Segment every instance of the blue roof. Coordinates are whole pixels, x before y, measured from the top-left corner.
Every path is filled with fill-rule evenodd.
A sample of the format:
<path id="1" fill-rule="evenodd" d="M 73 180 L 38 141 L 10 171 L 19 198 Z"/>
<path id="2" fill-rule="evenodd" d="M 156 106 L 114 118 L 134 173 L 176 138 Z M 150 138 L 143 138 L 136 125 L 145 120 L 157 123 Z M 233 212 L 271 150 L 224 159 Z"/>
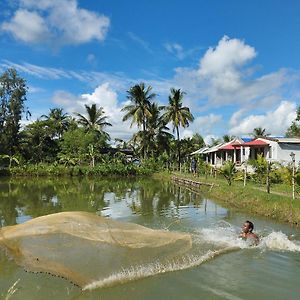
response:
<path id="1" fill-rule="evenodd" d="M 253 140 L 253 138 L 247 137 L 242 137 L 241 139 L 245 142 L 251 142 L 249 141 Z"/>

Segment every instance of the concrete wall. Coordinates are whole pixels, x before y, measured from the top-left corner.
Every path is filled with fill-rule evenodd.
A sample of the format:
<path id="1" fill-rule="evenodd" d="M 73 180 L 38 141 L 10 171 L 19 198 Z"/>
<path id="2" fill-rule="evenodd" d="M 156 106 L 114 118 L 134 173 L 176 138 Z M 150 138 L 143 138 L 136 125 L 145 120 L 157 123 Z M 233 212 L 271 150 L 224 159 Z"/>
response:
<path id="1" fill-rule="evenodd" d="M 300 145 L 298 144 L 288 144 L 280 143 L 278 144 L 277 145 L 277 155 L 276 160 L 284 164 L 287 164 L 291 162 L 292 160 L 290 155 L 292 151 L 295 155 L 295 160 L 296 166 L 299 164 L 300 160 Z"/>

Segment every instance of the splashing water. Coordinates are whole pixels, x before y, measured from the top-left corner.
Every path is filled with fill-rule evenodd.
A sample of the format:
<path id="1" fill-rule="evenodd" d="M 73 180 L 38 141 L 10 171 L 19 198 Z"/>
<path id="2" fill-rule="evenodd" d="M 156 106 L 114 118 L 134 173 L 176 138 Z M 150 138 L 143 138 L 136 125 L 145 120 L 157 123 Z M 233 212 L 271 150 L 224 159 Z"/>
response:
<path id="1" fill-rule="evenodd" d="M 253 242 L 239 238 L 239 228 L 234 227 L 230 224 L 223 221 L 218 223 L 217 225 L 211 228 L 204 228 L 198 231 L 198 238 L 196 239 L 198 243 L 209 242 L 216 245 L 227 247 L 237 247 L 241 249 L 249 248 L 253 248 Z M 273 232 L 266 234 L 268 235 L 262 236 L 259 231 L 258 234 L 260 240 L 259 244 L 255 248 L 259 248 L 263 250 L 281 251 L 285 251 L 300 252 L 300 242 L 290 240 L 287 235 L 279 231 L 280 232 Z"/>
<path id="2" fill-rule="evenodd" d="M 300 242 L 289 240 L 288 236 L 281 232 L 271 232 L 264 236 L 258 232 L 260 239 L 259 245 L 254 247 L 250 240 L 242 240 L 239 236 L 240 229 L 224 221 L 219 222 L 210 228 L 202 228 L 191 234 L 154 230 L 134 224 L 122 223 L 80 212 L 70 212 L 46 216 L 34 220 L 23 225 L 19 225 L 4 229 L 0 233 L 0 240 L 14 254 L 17 263 L 26 267 L 30 270 L 48 272 L 52 274 L 62 276 L 77 284 L 84 290 L 106 287 L 160 274 L 187 269 L 198 266 L 213 259 L 218 256 L 242 249 L 257 249 L 263 251 L 300 251 Z M 78 262 L 77 257 L 82 257 L 82 253 L 86 253 L 88 259 Z"/>
<path id="3" fill-rule="evenodd" d="M 288 239 L 288 236 L 281 232 L 272 232 L 267 236 L 263 238 L 262 239 L 260 244 L 259 247 L 263 249 L 273 250 L 288 251 L 296 252 L 300 252 L 300 245 L 299 241 L 292 241 Z"/>

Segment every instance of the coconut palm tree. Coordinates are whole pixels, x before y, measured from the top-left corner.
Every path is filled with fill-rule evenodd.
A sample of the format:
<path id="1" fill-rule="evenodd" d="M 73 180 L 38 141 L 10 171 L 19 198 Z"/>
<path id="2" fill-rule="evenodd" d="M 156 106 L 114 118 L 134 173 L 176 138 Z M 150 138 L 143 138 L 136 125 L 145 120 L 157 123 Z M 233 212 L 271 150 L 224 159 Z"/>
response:
<path id="1" fill-rule="evenodd" d="M 193 122 L 194 118 L 188 107 L 183 107 L 183 102 L 182 104 L 184 93 L 179 89 L 177 89 L 171 88 L 169 98 L 169 105 L 165 107 L 165 112 L 163 116 L 166 122 L 168 122 L 172 123 L 173 127 L 173 132 L 177 131 L 176 132 L 177 139 L 178 145 L 177 144 L 178 152 L 178 162 L 180 166 L 180 141 L 179 128 L 180 126 L 184 128 L 188 127 L 189 126 L 189 122 Z"/>
<path id="2" fill-rule="evenodd" d="M 228 183 L 228 185 L 231 185 L 234 178 L 235 174 L 237 171 L 235 165 L 236 164 L 231 161 L 227 161 L 223 166 L 220 171 L 221 173 L 226 179 Z"/>
<path id="3" fill-rule="evenodd" d="M 253 133 L 251 134 L 255 137 L 254 138 L 262 137 L 266 137 L 270 135 L 270 133 L 266 133 L 266 129 L 265 129 L 261 127 L 257 127 L 253 129 Z"/>
<path id="4" fill-rule="evenodd" d="M 148 118 L 147 122 L 147 126 L 146 139 L 148 143 L 148 151 L 152 151 L 152 154 L 160 152 L 160 150 L 168 150 L 169 146 L 169 142 L 173 135 L 168 132 L 169 128 L 166 126 L 166 122 L 162 116 L 161 112 L 164 108 L 163 106 L 159 106 L 155 103 L 151 103 L 149 107 L 150 112 L 152 116 Z"/>
<path id="5" fill-rule="evenodd" d="M 138 127 L 142 127 L 143 141 L 144 154 L 143 155 L 146 159 L 146 146 L 145 148 L 146 139 L 147 119 L 151 116 L 150 107 L 151 101 L 155 98 L 156 94 L 151 92 L 152 88 L 151 86 L 145 87 L 145 83 L 140 83 L 130 88 L 127 92 L 127 98 L 132 102 L 121 109 L 125 112 L 124 118 L 123 116 L 123 121 L 128 121 L 126 120 L 132 119 L 131 126 L 136 123 Z"/>
<path id="6" fill-rule="evenodd" d="M 88 132 L 94 132 L 98 133 L 108 139 L 110 138 L 108 133 L 103 130 L 107 126 L 112 126 L 112 124 L 106 121 L 108 117 L 106 116 L 104 111 L 102 107 L 97 108 L 96 104 L 92 104 L 91 106 L 85 105 L 87 116 L 85 116 L 79 113 L 75 113 L 75 114 L 78 118 L 78 123 L 84 127 Z"/>
<path id="7" fill-rule="evenodd" d="M 42 115 L 41 118 L 44 118 L 46 122 L 47 121 L 54 132 L 54 135 L 58 137 L 59 138 L 61 137 L 64 131 L 68 130 L 71 121 L 71 117 L 66 113 L 63 113 L 63 109 L 61 108 L 51 108 L 49 114 L 47 115 Z"/>
<path id="8" fill-rule="evenodd" d="M 230 142 L 231 141 L 234 139 L 234 136 L 231 136 L 227 134 L 226 133 L 223 137 L 223 141 L 226 143 Z"/>

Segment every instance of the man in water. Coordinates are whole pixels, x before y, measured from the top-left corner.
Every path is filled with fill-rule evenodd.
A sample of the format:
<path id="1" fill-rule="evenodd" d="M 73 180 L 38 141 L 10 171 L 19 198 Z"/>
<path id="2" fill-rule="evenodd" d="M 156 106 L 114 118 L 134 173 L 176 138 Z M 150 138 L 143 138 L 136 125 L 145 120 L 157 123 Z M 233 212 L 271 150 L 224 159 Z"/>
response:
<path id="1" fill-rule="evenodd" d="M 252 222 L 247 220 L 243 225 L 242 229 L 242 233 L 240 235 L 241 238 L 246 239 L 250 239 L 254 241 L 254 242 L 256 246 L 259 242 L 259 239 L 257 235 L 254 233 L 253 232 L 254 226 Z"/>

